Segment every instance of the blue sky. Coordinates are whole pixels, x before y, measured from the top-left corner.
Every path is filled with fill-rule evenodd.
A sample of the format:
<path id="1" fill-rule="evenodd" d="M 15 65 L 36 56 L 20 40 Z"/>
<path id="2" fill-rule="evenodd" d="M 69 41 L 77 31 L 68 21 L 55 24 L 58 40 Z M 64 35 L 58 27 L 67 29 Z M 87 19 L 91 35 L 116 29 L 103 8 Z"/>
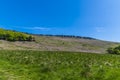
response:
<path id="1" fill-rule="evenodd" d="M 2 28 L 9 29 L 26 32 L 40 34 L 59 34 L 72 35 L 87 36 L 96 38 L 104 40 L 112 41 L 116 41 L 120 42 L 120 36 L 119 38 L 120 30 L 120 0 L 0 0 L 0 27 Z"/>

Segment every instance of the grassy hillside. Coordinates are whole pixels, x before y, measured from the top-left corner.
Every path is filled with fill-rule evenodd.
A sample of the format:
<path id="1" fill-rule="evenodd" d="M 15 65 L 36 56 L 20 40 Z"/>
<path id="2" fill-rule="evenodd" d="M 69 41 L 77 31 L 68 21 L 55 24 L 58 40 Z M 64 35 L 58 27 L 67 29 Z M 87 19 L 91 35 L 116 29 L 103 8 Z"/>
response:
<path id="1" fill-rule="evenodd" d="M 98 40 L 90 37 L 85 37 L 65 35 L 53 35 L 55 36 L 51 35 L 33 35 L 27 34 L 20 32 L 8 30 L 0 29 L 0 49 L 3 50 L 32 50 L 49 51 L 64 51 L 81 52 L 86 52 L 101 53 L 105 53 L 106 49 L 109 47 L 113 47 L 119 45 L 119 43 L 117 43 L 105 41 Z"/>
<path id="2" fill-rule="evenodd" d="M 119 45 L 119 43 L 104 41 L 99 40 L 87 37 L 73 37 L 49 36 L 32 35 L 35 39 L 34 41 L 22 40 L 8 40 L 7 38 L 14 39 L 15 35 L 22 34 L 29 36 L 31 36 L 28 34 L 11 31 L 6 31 L 5 34 L 10 36 L 5 36 L 1 37 L 0 44 L 0 80 L 114 80 L 119 80 L 120 78 L 120 68 L 119 64 L 120 64 L 119 60 L 120 56 L 116 55 L 114 55 L 104 54 L 107 48 L 109 47 L 113 47 Z M 95 53 L 102 53 L 100 54 L 93 54 Z M 6 37 L 6 39 L 1 38 Z M 27 36 L 26 39 L 28 39 Z M 84 53 L 87 52 L 89 53 Z"/>
<path id="3" fill-rule="evenodd" d="M 100 54 L 89 54 L 85 53 L 67 52 L 55 52 L 41 51 L 43 52 L 37 51 L 2 51 L 4 50 L 0 51 L 0 80 L 114 80 L 120 80 L 120 62 L 119 60 L 120 56 L 114 55 L 104 54 L 98 55 Z"/>
<path id="4" fill-rule="evenodd" d="M 77 38 L 62 37 L 46 36 L 33 36 L 35 37 L 35 41 L 34 42 L 22 41 L 9 42 L 9 41 L 0 40 L 0 49 L 3 50 L 3 49 L 6 50 L 33 50 L 48 51 L 70 51 L 75 52 L 73 51 L 78 52 L 88 52 L 101 53 L 105 53 L 106 49 L 109 47 L 114 46 L 112 47 L 119 45 L 119 43 L 110 42 L 98 40 L 85 39 Z"/>

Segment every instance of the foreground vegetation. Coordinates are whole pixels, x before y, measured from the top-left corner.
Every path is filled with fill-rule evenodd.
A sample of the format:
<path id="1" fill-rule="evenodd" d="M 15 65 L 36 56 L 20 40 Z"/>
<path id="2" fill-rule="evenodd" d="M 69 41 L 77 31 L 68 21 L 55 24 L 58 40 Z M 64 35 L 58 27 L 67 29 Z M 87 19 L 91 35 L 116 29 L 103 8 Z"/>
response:
<path id="1" fill-rule="evenodd" d="M 105 54 L 91 54 L 85 53 L 67 52 L 50 52 L 32 51 L 2 51 L 4 50 L 0 51 L 0 80 L 120 80 L 120 56 Z"/>

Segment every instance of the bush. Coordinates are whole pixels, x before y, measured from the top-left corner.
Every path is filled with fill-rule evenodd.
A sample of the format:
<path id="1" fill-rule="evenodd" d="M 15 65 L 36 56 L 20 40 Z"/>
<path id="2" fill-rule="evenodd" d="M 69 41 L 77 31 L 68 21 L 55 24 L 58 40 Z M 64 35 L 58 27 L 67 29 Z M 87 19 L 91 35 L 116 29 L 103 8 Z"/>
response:
<path id="1" fill-rule="evenodd" d="M 109 54 L 116 54 L 120 55 L 120 46 L 118 46 L 114 48 L 108 48 L 107 51 Z"/>
<path id="2" fill-rule="evenodd" d="M 9 30 L 5 30 L 0 28 L 0 40 L 14 41 L 35 41 L 35 38 L 31 35 L 30 35 L 20 32 L 13 31 Z"/>

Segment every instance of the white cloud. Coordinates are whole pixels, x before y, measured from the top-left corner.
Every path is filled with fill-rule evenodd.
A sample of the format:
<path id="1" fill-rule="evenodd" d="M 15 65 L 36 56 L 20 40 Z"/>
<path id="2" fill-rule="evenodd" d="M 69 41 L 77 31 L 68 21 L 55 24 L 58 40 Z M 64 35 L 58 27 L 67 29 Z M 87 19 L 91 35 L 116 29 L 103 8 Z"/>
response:
<path id="1" fill-rule="evenodd" d="M 12 29 L 13 30 L 15 29 L 19 29 L 23 30 L 21 29 L 26 30 L 34 30 L 41 31 L 39 30 L 43 31 L 47 31 L 52 29 L 51 28 L 43 27 L 31 27 L 19 26 L 8 26 L 10 27 L 0 25 L 0 28 L 8 29 Z"/>
<path id="2" fill-rule="evenodd" d="M 14 28 L 22 29 L 33 30 L 50 30 L 50 28 L 42 27 L 31 27 L 19 26 L 14 26 Z"/>
<path id="3" fill-rule="evenodd" d="M 33 27 L 28 29 L 37 30 L 50 30 L 50 28 L 40 27 Z"/>
<path id="4" fill-rule="evenodd" d="M 105 32 L 105 28 L 103 27 L 97 27 L 95 28 L 96 32 L 101 33 L 101 32 Z"/>

